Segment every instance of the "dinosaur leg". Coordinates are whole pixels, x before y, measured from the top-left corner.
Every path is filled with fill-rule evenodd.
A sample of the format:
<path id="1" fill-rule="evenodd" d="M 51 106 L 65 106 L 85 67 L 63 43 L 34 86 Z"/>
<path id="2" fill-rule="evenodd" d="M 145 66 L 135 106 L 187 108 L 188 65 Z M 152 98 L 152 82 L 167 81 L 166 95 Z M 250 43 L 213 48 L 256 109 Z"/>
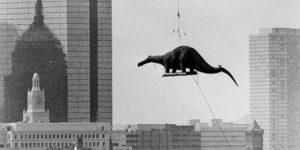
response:
<path id="1" fill-rule="evenodd" d="M 176 69 L 174 68 L 172 68 L 172 73 L 176 73 Z"/>
<path id="2" fill-rule="evenodd" d="M 195 73 L 197 72 L 193 69 L 195 68 L 188 68 L 190 69 L 190 73 L 194 74 Z"/>
<path id="3" fill-rule="evenodd" d="M 169 73 L 170 72 L 170 68 L 165 68 L 165 73 Z"/>
<path id="4" fill-rule="evenodd" d="M 184 74 L 186 71 L 186 65 L 185 67 L 186 63 L 186 59 L 185 56 L 187 55 L 181 54 L 179 58 L 179 62 L 180 68 Z"/>
<path id="5" fill-rule="evenodd" d="M 184 74 L 186 72 L 186 68 L 183 66 L 181 66 L 181 69 Z"/>
<path id="6" fill-rule="evenodd" d="M 182 60 L 180 63 L 180 68 L 184 74 L 186 71 L 186 67 L 184 66 Z"/>

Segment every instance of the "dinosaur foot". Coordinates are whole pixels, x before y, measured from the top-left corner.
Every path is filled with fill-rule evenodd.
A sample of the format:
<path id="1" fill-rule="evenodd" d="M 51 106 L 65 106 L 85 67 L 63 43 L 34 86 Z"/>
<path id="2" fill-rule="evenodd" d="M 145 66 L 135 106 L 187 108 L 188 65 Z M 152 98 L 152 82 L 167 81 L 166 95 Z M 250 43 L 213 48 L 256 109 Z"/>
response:
<path id="1" fill-rule="evenodd" d="M 161 77 L 168 77 L 181 76 L 193 75 L 197 75 L 197 72 L 179 72 L 175 73 L 166 73 Z"/>

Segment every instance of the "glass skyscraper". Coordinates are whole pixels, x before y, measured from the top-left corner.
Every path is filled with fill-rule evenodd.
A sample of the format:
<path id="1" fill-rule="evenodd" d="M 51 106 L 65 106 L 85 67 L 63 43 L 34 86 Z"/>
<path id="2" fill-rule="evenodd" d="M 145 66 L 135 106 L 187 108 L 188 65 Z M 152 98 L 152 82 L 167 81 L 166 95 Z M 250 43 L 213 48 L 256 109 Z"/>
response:
<path id="1" fill-rule="evenodd" d="M 4 90 L 4 77 L 10 74 L 12 65 L 11 62 L 11 53 L 14 49 L 14 47 L 16 43 L 16 39 L 17 39 L 19 35 L 18 34 L 17 28 L 12 25 L 12 24 L 3 23 L 1 24 L 0 25 L 0 92 L 0 119 L 1 121 L 5 119 L 5 115 L 4 111 L 5 107 Z"/>
<path id="2" fill-rule="evenodd" d="M 250 112 L 252 119 L 255 119 L 264 130 L 264 150 L 295 150 L 300 149 L 300 29 L 278 28 L 266 28 L 264 29 L 260 29 L 258 34 L 249 35 L 249 47 L 250 83 Z"/>
<path id="3" fill-rule="evenodd" d="M 68 87 L 68 122 L 112 122 L 112 31 L 111 0 L 43 0 L 43 6 L 44 22 L 61 43 L 66 56 L 67 65 Z M 20 34 L 25 31 L 32 22 L 34 17 L 36 0 L 0 0 L 0 9 L 5 11 L 0 11 L 0 17 L 1 21 L 15 26 Z"/>

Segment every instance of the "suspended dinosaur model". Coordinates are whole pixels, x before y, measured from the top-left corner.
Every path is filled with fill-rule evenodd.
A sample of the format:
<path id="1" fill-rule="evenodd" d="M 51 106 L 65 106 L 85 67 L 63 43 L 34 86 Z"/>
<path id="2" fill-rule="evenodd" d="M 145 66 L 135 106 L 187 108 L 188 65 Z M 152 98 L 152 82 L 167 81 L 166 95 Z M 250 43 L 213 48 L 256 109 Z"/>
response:
<path id="1" fill-rule="evenodd" d="M 222 72 L 226 73 L 234 82 L 238 87 L 238 85 L 236 81 L 229 71 L 228 71 L 220 65 L 217 68 L 213 67 L 206 62 L 203 58 L 194 48 L 187 46 L 179 46 L 173 50 L 163 55 L 155 56 L 150 56 L 148 57 L 144 60 L 138 63 L 138 67 L 148 63 L 157 63 L 163 65 L 166 71 L 166 73 L 169 73 L 171 68 L 172 69 L 172 73 L 176 73 L 176 70 L 182 70 L 183 73 L 186 73 L 186 68 L 189 68 L 190 72 L 189 74 L 193 74 L 197 72 L 194 71 L 196 70 L 203 73 L 212 74 Z"/>

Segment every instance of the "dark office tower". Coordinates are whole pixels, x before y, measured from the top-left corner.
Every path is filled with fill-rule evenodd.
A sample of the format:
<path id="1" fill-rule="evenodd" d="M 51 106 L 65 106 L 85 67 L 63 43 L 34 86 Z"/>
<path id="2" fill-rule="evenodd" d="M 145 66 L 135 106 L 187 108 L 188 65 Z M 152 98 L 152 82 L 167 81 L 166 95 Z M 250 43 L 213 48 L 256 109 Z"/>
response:
<path id="1" fill-rule="evenodd" d="M 22 114 L 27 105 L 27 92 L 31 85 L 31 75 L 36 72 L 41 76 L 40 80 L 41 88 L 47 91 L 45 95 L 46 103 L 46 107 L 50 112 L 50 122 L 63 122 L 67 121 L 67 67 L 61 43 L 54 35 L 46 25 L 44 21 L 42 2 L 41 0 L 37 0 L 35 7 L 35 14 L 33 23 L 29 27 L 16 42 L 15 49 L 12 53 L 12 73 L 5 78 L 5 87 L 4 91 L 5 95 L 5 122 L 14 122 L 22 120 Z"/>
<path id="2" fill-rule="evenodd" d="M 68 121 L 73 122 L 112 122 L 112 69 L 111 20 L 111 0 L 75 0 L 69 1 L 67 0 L 68 9 L 66 9 L 67 23 L 67 34 L 65 35 L 68 43 L 66 49 L 68 68 Z"/>

